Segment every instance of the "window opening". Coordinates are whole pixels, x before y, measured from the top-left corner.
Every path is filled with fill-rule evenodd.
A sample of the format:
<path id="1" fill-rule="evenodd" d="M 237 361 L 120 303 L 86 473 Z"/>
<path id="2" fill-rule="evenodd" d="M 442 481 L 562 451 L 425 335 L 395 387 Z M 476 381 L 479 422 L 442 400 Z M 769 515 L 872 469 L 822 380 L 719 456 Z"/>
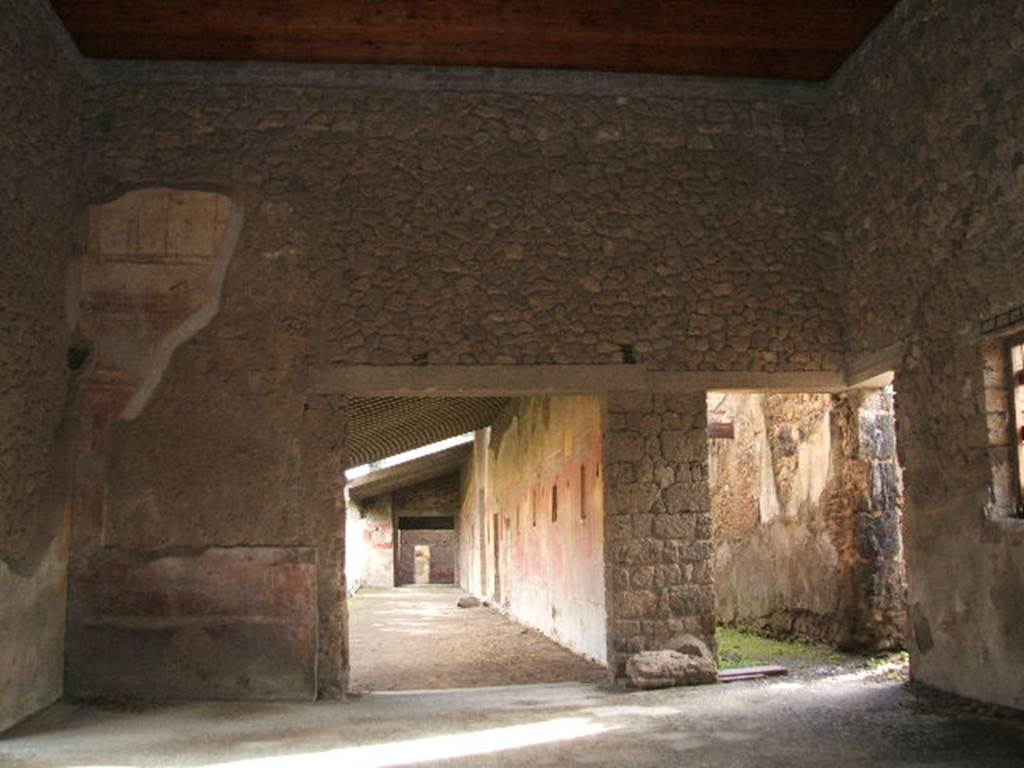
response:
<path id="1" fill-rule="evenodd" d="M 989 497 L 986 507 L 987 514 L 993 519 L 1024 518 L 1024 334 L 996 336 L 984 341 L 982 349 L 985 407 L 985 415 L 987 422 L 989 460 L 992 474 Z"/>
<path id="2" fill-rule="evenodd" d="M 579 490 L 579 513 L 581 522 L 586 521 L 587 517 L 586 500 L 586 469 L 585 464 L 581 464 L 579 470 L 579 481 L 580 485 Z"/>
<path id="3" fill-rule="evenodd" d="M 1011 342 L 1010 349 L 1011 376 L 1013 420 L 1013 438 L 1016 445 L 1016 488 L 1017 494 L 1015 511 L 1018 517 L 1024 517 L 1024 339 L 1019 337 Z"/>

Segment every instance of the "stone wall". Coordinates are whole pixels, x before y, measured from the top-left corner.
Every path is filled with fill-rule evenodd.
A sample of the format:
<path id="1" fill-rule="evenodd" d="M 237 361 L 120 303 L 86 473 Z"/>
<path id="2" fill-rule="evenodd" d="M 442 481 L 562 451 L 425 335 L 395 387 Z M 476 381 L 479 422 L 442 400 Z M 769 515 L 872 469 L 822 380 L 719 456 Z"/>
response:
<path id="1" fill-rule="evenodd" d="M 6 1 L 1 85 L 12 146 L 0 161 L 14 193 L 3 226 L 5 314 L 2 371 L 14 383 L 0 399 L 5 426 L 0 580 L 25 601 L 5 601 L 2 667 L 22 670 L 0 710 L 14 719 L 57 695 L 61 612 L 60 500 L 61 476 L 50 477 L 65 386 L 62 286 L 77 197 L 99 204 L 137 185 L 218 186 L 246 211 L 215 318 L 177 350 L 141 414 L 112 428 L 109 466 L 97 455 L 86 500 L 110 499 L 116 545 L 151 550 L 229 546 L 317 546 L 321 694 L 341 690 L 345 673 L 341 515 L 337 495 L 345 406 L 312 395 L 314 370 L 330 364 L 616 363 L 634 360 L 653 369 L 748 372 L 841 370 L 864 372 L 881 359 L 898 373 L 900 450 L 906 470 L 906 529 L 915 677 L 945 689 L 1018 707 L 1024 706 L 1024 632 L 1019 599 L 1024 570 L 1024 532 L 1017 521 L 992 518 L 980 320 L 1021 304 L 1024 178 L 1019 38 L 1024 11 L 1015 1 L 906 0 L 827 87 L 557 73 L 447 73 L 430 70 L 117 63 L 95 65 L 78 145 L 78 75 L 49 33 L 52 23 L 43 3 Z M 704 404 L 660 397 L 610 399 L 607 569 L 610 660 L 617 671 L 631 649 L 665 646 L 682 629 L 710 638 L 713 627 L 704 459 L 696 459 Z M 95 404 L 115 410 L 132 383 L 112 377 L 97 390 Z M 481 559 L 465 575 L 482 592 L 494 589 L 495 572 Z M 485 509 L 479 504 L 469 534 L 486 549 Z M 80 521 L 92 537 L 101 506 Z M 652 421 L 679 423 L 666 438 Z"/>
<path id="2" fill-rule="evenodd" d="M 182 699 L 315 699 L 317 671 L 316 550 L 312 548 L 244 548 L 208 548 L 201 552 L 132 552 L 108 548 L 94 554 L 88 569 L 76 574 L 74 589 L 76 597 L 69 634 L 67 665 L 67 689 L 80 698 Z"/>
<path id="3" fill-rule="evenodd" d="M 788 371 L 837 371 L 842 364 L 837 295 L 832 289 L 836 249 L 822 155 L 827 139 L 817 87 L 548 73 L 488 73 L 482 80 L 421 70 L 100 63 L 87 105 L 86 154 L 91 198 L 107 200 L 123 187 L 155 182 L 228 188 L 246 215 L 223 284 L 219 311 L 208 325 L 180 347 L 139 417 L 114 427 L 109 502 L 117 544 L 144 548 L 312 544 L 329 533 L 330 521 L 304 510 L 301 487 L 304 410 L 317 367 L 336 364 L 637 363 L 656 369 Z M 474 592 L 492 593 L 497 571 L 487 567 L 485 510 L 481 506 L 459 536 L 473 535 L 479 559 L 464 572 Z"/>
<path id="4" fill-rule="evenodd" d="M 119 375 L 132 391 L 121 416 L 134 419 L 146 404 L 177 347 L 209 322 L 217 312 L 225 271 L 234 251 L 243 211 L 226 195 L 213 190 L 145 187 L 119 195 L 116 199 L 89 207 L 86 239 L 80 272 L 78 333 L 92 349 L 89 367 L 92 377 L 108 372 Z"/>
<path id="5" fill-rule="evenodd" d="M 280 342 L 316 335 L 322 361 L 375 364 L 619 363 L 625 354 L 653 367 L 704 370 L 836 370 L 842 365 L 837 296 L 831 289 L 835 250 L 821 151 L 827 142 L 816 88 L 798 85 L 714 83 L 572 74 L 488 73 L 475 85 L 473 78 L 407 69 L 379 70 L 127 64 L 102 64 L 103 80 L 91 91 L 86 122 L 90 175 L 97 183 L 205 179 L 236 190 L 250 214 L 228 277 L 220 327 L 200 342 L 227 357 L 245 350 L 251 338 L 267 374 L 284 375 L 303 345 Z"/>
<path id="6" fill-rule="evenodd" d="M 487 514 L 487 494 L 490 459 L 489 447 L 491 432 L 490 427 L 474 433 L 473 453 L 460 475 L 460 503 L 457 524 L 458 546 L 457 550 L 458 566 L 458 583 L 465 591 L 481 596 L 492 594 L 494 587 L 494 573 L 493 564 L 488 568 L 488 545 L 494 546 L 489 536 L 493 535 L 486 524 Z"/>
<path id="7" fill-rule="evenodd" d="M 677 648 L 688 634 L 697 637 L 714 650 L 715 618 L 712 529 L 708 490 L 707 407 L 704 391 L 686 395 L 612 394 L 607 399 L 605 447 L 605 504 L 606 522 L 604 544 L 605 576 L 607 585 L 608 661 L 614 678 L 623 679 L 626 659 L 638 651 Z"/>
<path id="8" fill-rule="evenodd" d="M 1024 134 L 1024 83 L 1020 76 L 1024 6 L 1014 0 L 968 3 L 951 0 L 906 0 L 842 70 L 829 87 L 830 123 L 835 140 L 829 160 L 837 195 L 848 279 L 843 293 L 847 343 L 854 368 L 861 357 L 890 347 L 896 374 L 899 445 L 906 477 L 905 541 L 909 571 L 912 675 L 918 680 L 959 694 L 1024 708 L 1024 613 L 1020 597 L 1024 573 L 1024 523 L 988 516 L 992 476 L 988 456 L 980 321 L 1024 303 L 1020 255 L 1024 246 L 1024 159 L 1019 138 Z"/>
<path id="9" fill-rule="evenodd" d="M 346 590 L 348 596 L 354 595 L 364 585 L 367 568 L 367 552 L 370 548 L 368 542 L 364 543 L 364 524 L 360 510 L 352 499 L 347 499 L 345 514 L 345 562 L 344 567 Z M 389 527 L 388 540 L 390 544 L 390 525 Z"/>
<path id="10" fill-rule="evenodd" d="M 409 529 L 399 531 L 399 553 L 396 568 L 396 582 L 400 585 L 419 583 L 440 584 L 455 584 L 456 550 L 457 542 L 454 530 L 432 529 Z M 429 547 L 429 565 L 426 571 L 426 582 L 417 581 L 416 549 L 419 545 Z"/>
<path id="11" fill-rule="evenodd" d="M 486 596 L 506 609 L 512 616 L 577 651 L 602 662 L 606 659 L 605 575 L 603 565 L 604 509 L 602 470 L 602 418 L 600 397 L 530 397 L 512 402 L 492 427 L 489 448 L 490 465 L 486 495 L 484 556 L 491 576 Z"/>
<path id="12" fill-rule="evenodd" d="M 395 490 L 392 495 L 395 520 L 401 517 L 455 517 L 460 501 L 460 481 L 458 471 L 447 475 L 411 485 Z"/>
<path id="13" fill-rule="evenodd" d="M 312 457 L 306 440 L 322 429 L 335 432 L 334 445 L 343 439 L 344 420 L 321 422 L 304 402 L 301 419 L 291 424 L 290 441 L 252 430 L 244 432 L 245 446 L 216 430 L 224 425 L 209 421 L 190 425 L 165 413 L 161 440 L 153 444 L 132 442 L 131 419 L 149 420 L 148 401 L 161 383 L 172 354 L 208 324 L 217 311 L 224 276 L 241 224 L 241 208 L 225 195 L 209 190 L 151 187 L 132 191 L 89 208 L 88 233 L 81 271 L 78 333 L 93 351 L 79 378 L 81 417 L 72 498 L 74 529 L 69 588 L 65 683 L 70 696 L 132 696 L 142 698 L 311 698 L 316 695 L 319 592 L 326 598 L 338 588 L 322 574 L 338 565 L 329 559 L 336 519 L 315 516 L 303 494 L 313 488 L 301 475 L 305 460 L 317 464 L 330 456 Z M 269 482 L 278 497 L 288 495 L 303 516 L 289 520 L 278 513 L 273 528 L 254 528 L 265 521 L 238 504 L 239 492 L 259 479 Z M 184 489 L 202 499 L 207 514 L 189 526 L 172 530 Z M 166 464 L 168 446 L 198 437 L 189 452 Z M 188 580 L 192 571 L 217 574 L 209 579 Z"/>
<path id="14" fill-rule="evenodd" d="M 362 585 L 385 588 L 395 586 L 395 525 L 392 513 L 392 497 L 389 493 L 376 497 L 360 500 L 349 500 L 346 511 L 346 572 L 348 593 L 353 594 Z"/>
<path id="15" fill-rule="evenodd" d="M 826 135 L 816 88 L 799 85 L 717 83 L 557 73 L 494 73 L 473 77 L 417 70 L 266 66 L 98 63 L 86 110 L 85 153 L 90 200 L 107 201 L 126 187 L 154 184 L 227 189 L 245 214 L 214 318 L 180 346 L 139 416 L 113 426 L 108 481 L 109 543 L 135 548 L 317 545 L 339 521 L 303 508 L 304 425 L 316 370 L 334 364 L 639 363 L 657 369 L 792 371 L 836 371 L 842 366 L 831 218 L 823 200 Z M 475 591 L 491 593 L 496 573 L 482 557 L 467 572 Z M 471 530 L 482 554 L 487 544 L 485 520 L 473 518 Z M 335 567 L 320 556 L 321 587 Z"/>
<path id="16" fill-rule="evenodd" d="M 859 389 L 834 398 L 833 439 L 841 460 L 834 457 L 833 462 L 841 463 L 840 484 L 829 503 L 835 508 L 850 507 L 852 512 L 847 544 L 846 566 L 849 571 L 849 598 L 845 612 L 847 626 L 840 645 L 861 650 L 905 648 L 907 635 L 907 582 L 903 540 L 903 473 L 898 459 L 895 411 L 896 396 L 891 385 L 879 390 Z"/>
<path id="17" fill-rule="evenodd" d="M 123 408 L 134 390 L 126 381 L 105 389 L 91 376 L 83 381 L 83 413 L 72 502 L 75 525 L 68 590 L 65 685 L 70 697 L 153 699 L 308 699 L 341 695 L 345 688 L 347 667 L 343 561 L 344 528 L 343 475 L 346 422 L 343 398 L 310 397 L 299 425 L 298 454 L 293 476 L 286 479 L 305 513 L 302 530 L 291 530 L 280 545 L 270 546 L 258 543 L 259 532 L 244 527 L 244 510 L 226 506 L 220 513 L 237 517 L 237 537 L 226 546 L 203 538 L 201 528 L 197 538 L 166 546 L 151 538 L 121 544 L 111 530 L 110 497 L 119 475 L 117 441 Z M 139 487 L 144 487 L 149 478 L 139 477 Z"/>
<path id="18" fill-rule="evenodd" d="M 458 541 L 455 531 L 427 529 L 402 531 L 398 528 L 401 517 L 440 517 L 457 518 L 461 502 L 459 472 L 420 482 L 385 493 L 357 500 L 349 499 L 346 514 L 346 571 L 348 590 L 351 595 L 363 584 L 370 587 L 389 587 L 414 583 L 414 547 L 418 544 L 431 544 L 431 582 L 452 583 L 456 581 Z"/>
<path id="19" fill-rule="evenodd" d="M 902 647 L 905 616 L 905 580 L 900 542 L 901 484 L 896 460 L 891 393 L 877 391 L 839 396 L 811 395 L 709 393 L 709 421 L 733 424 L 734 438 L 710 440 L 709 461 L 715 548 L 715 580 L 719 622 L 782 636 L 799 636 L 861 651 Z"/>
<path id="20" fill-rule="evenodd" d="M 68 539 L 65 505 L 72 425 L 64 405 L 70 382 L 67 351 L 70 341 L 66 291 L 78 239 L 77 216 L 81 185 L 80 116 L 85 81 L 79 58 L 48 4 L 40 0 L 1 0 L 0 9 L 0 172 L 3 215 L 0 219 L 0 427 L 0 682 L 0 731 L 60 696 L 62 685 L 65 595 Z"/>

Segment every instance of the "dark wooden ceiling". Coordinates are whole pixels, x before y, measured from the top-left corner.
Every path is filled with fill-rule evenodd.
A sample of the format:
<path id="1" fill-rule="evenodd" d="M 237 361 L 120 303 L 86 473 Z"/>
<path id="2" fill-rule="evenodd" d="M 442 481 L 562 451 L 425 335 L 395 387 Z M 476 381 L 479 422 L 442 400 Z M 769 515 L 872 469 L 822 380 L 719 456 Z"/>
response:
<path id="1" fill-rule="evenodd" d="M 516 67 L 818 80 L 828 78 L 897 2 L 893 0 L 52 0 L 55 8 L 85 55 L 100 58 L 317 62 Z"/>

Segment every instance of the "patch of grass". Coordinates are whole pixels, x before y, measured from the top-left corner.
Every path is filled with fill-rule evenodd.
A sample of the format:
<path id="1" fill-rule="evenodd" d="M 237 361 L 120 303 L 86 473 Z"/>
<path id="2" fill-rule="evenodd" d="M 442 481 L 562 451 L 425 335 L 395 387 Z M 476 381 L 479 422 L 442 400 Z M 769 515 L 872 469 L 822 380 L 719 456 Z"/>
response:
<path id="1" fill-rule="evenodd" d="M 834 666 L 842 663 L 848 658 L 827 645 L 794 641 L 784 641 L 769 638 L 727 627 L 719 627 L 716 634 L 718 645 L 720 665 L 721 669 L 728 669 L 775 664 L 790 667 Z"/>
<path id="2" fill-rule="evenodd" d="M 872 657 L 867 660 L 867 667 L 873 670 L 884 670 L 894 666 L 909 664 L 909 653 L 905 651 L 896 652 Z"/>
<path id="3" fill-rule="evenodd" d="M 905 681 L 909 679 L 909 653 L 905 651 L 900 651 L 880 655 L 869 658 L 866 662 L 866 667 L 873 672 L 877 679 L 888 680 L 900 680 Z"/>

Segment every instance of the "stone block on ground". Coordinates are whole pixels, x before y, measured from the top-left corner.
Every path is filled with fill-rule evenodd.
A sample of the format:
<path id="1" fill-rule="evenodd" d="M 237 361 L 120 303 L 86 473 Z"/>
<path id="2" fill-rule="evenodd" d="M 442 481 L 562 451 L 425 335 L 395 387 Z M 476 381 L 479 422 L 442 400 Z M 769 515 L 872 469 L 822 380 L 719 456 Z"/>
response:
<path id="1" fill-rule="evenodd" d="M 703 658 L 714 661 L 713 655 L 704 641 L 692 634 L 682 634 L 673 639 L 668 650 L 675 651 L 687 656 L 694 656 Z"/>
<path id="2" fill-rule="evenodd" d="M 711 659 L 697 655 L 687 655 L 670 650 L 640 652 L 634 655 L 627 661 L 626 671 L 632 685 L 638 688 L 647 689 L 710 684 L 718 681 L 717 668 Z"/>
<path id="3" fill-rule="evenodd" d="M 458 599 L 457 604 L 458 608 L 473 608 L 481 605 L 480 600 L 472 596 L 465 596 Z"/>

